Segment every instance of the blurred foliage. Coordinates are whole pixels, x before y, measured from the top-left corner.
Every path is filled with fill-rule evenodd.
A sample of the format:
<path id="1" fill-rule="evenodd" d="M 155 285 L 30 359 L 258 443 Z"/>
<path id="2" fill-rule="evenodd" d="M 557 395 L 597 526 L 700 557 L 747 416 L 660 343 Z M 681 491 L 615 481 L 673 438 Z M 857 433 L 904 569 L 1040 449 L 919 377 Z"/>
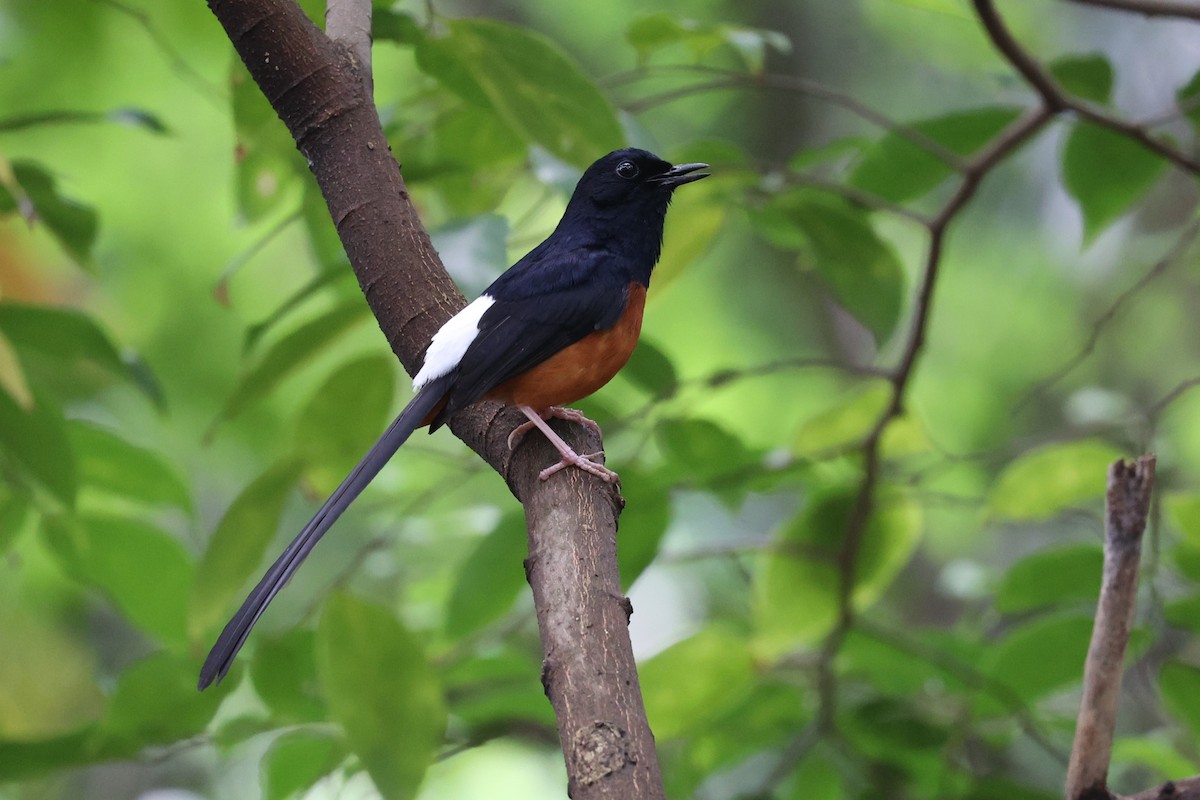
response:
<path id="1" fill-rule="evenodd" d="M 581 408 L 602 423 L 628 499 L 619 542 L 647 704 L 672 798 L 1046 798 L 1060 796 L 1099 570 L 1104 469 L 1113 458 L 1157 451 L 1160 477 L 1112 778 L 1120 790 L 1200 772 L 1200 396 L 1195 177 L 1113 130 L 1065 116 L 988 169 L 979 192 L 950 220 L 927 320 L 917 311 L 930 264 L 928 223 L 961 183 L 963 167 L 1036 102 L 960 0 L 797 3 L 506 4 L 457 3 L 376 3 L 376 97 L 394 151 L 447 266 L 470 295 L 552 230 L 581 165 L 625 142 L 713 166 L 714 177 L 681 193 L 671 213 L 640 349 L 624 373 Z M 279 542 L 291 536 L 407 397 L 407 383 L 373 326 L 304 162 L 202 3 L 14 0 L 0 9 L 0 678 L 0 798 L 136 797 L 158 789 L 209 797 L 562 798 L 564 781 L 521 561 L 525 549 L 520 511 L 502 483 L 448 434 L 411 441 L 286 590 L 220 687 L 195 693 L 201 656 Z M 1071 3 L 1004 6 L 1016 34 L 1069 94 L 1193 152 L 1200 124 L 1200 64 L 1184 21 L 1141 24 Z M 893 371 L 922 344 L 907 384 Z"/>

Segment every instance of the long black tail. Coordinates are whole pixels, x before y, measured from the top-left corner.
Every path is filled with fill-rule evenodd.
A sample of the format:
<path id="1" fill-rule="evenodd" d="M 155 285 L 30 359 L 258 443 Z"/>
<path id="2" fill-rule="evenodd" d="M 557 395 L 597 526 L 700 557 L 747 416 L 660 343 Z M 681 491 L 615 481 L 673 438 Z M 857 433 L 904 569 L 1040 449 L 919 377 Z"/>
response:
<path id="1" fill-rule="evenodd" d="M 198 687 L 201 691 L 223 678 L 253 627 L 271 601 L 289 580 L 324 534 L 441 401 L 451 380 L 449 375 L 431 381 L 414 397 L 269 569 L 225 627 L 208 655 L 200 673 Z"/>

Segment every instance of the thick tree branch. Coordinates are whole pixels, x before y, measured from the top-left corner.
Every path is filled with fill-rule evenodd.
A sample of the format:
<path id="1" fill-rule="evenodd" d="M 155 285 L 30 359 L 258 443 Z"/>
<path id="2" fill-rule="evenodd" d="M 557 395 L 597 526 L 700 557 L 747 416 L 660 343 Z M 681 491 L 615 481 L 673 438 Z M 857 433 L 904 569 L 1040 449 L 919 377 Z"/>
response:
<path id="1" fill-rule="evenodd" d="M 1146 525 L 1155 474 L 1155 458 L 1151 454 L 1131 462 L 1117 461 L 1109 468 L 1106 501 L 1104 564 L 1102 586 L 1085 667 L 1083 691 L 1066 783 L 1066 800 L 1084 800 L 1106 796 L 1108 771 L 1115 728 L 1117 706 L 1123 674 L 1125 652 L 1134 619 L 1142 538 Z"/>
<path id="2" fill-rule="evenodd" d="M 450 429 L 502 475 L 526 508 L 531 559 L 529 572 L 542 629 L 546 681 L 567 763 L 574 800 L 597 798 L 662 798 L 663 790 L 652 736 L 642 707 L 615 558 L 616 519 L 621 502 L 616 490 L 578 470 L 564 470 L 545 483 L 536 478 L 539 469 L 557 459 L 551 445 L 532 436 L 514 454 L 507 451 L 506 436 L 523 415 L 495 403 L 471 407 L 452 418 Z M 412 374 L 434 331 L 465 303 L 446 273 L 416 213 L 363 81 L 342 49 L 315 27 L 292 0 L 207 0 L 255 80 L 307 158 L 365 296 L 395 354 Z M 580 453 L 600 450 L 599 438 L 578 426 L 558 430 Z"/>

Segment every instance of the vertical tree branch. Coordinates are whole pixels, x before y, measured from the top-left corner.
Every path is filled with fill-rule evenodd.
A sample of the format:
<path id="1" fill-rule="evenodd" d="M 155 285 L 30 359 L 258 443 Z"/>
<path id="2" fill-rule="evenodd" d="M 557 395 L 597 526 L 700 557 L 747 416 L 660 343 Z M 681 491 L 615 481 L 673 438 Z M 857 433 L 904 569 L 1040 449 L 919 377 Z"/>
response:
<path id="1" fill-rule="evenodd" d="M 540 469 L 558 459 L 549 442 L 532 436 L 513 454 L 507 449 L 507 434 L 524 415 L 494 403 L 480 403 L 454 415 L 449 428 L 499 472 L 525 507 L 530 543 L 529 579 L 533 588 L 543 643 L 547 692 L 553 705 L 575 800 L 658 800 L 665 795 L 652 739 L 641 701 L 627 627 L 628 602 L 621 596 L 615 546 L 617 515 L 622 502 L 614 488 L 578 470 L 564 470 L 545 482 L 536 479 Z M 345 50 L 316 28 L 292 0 L 207 0 L 242 60 L 308 160 L 365 296 L 394 352 L 412 374 L 434 332 L 465 302 L 444 269 L 413 206 L 361 74 Z M 578 453 L 601 450 L 599 437 L 579 426 L 555 426 Z M 355 7 L 361 22 L 362 0 L 334 0 Z"/>
<path id="2" fill-rule="evenodd" d="M 1066 800 L 1086 800 L 1109 797 L 1107 781 L 1125 653 L 1134 617 L 1142 538 L 1146 525 L 1155 474 L 1156 457 L 1148 455 L 1131 462 L 1117 461 L 1109 468 L 1106 501 L 1104 564 L 1102 586 L 1085 667 L 1083 692 L 1066 782 Z"/>

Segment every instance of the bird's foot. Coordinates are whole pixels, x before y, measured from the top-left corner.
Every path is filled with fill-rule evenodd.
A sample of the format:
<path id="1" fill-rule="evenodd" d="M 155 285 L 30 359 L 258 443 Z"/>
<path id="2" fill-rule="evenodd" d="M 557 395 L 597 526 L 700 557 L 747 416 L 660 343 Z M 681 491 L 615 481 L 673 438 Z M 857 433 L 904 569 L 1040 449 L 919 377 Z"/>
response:
<path id="1" fill-rule="evenodd" d="M 596 423 L 576 410 L 559 407 L 552 407 L 546 410 L 544 416 L 528 406 L 520 405 L 520 409 L 530 420 L 515 428 L 508 438 L 508 446 L 513 449 L 528 431 L 535 427 L 540 430 L 559 452 L 562 460 L 538 473 L 540 480 L 547 480 L 555 473 L 569 466 L 574 466 L 600 478 L 608 483 L 616 483 L 619 479 L 618 474 L 593 460 L 603 456 L 602 452 L 582 456 L 577 453 L 546 424 L 545 418 L 557 418 L 580 423 L 600 434 L 600 428 Z"/>
<path id="2" fill-rule="evenodd" d="M 598 424 L 577 410 L 558 406 L 552 406 L 538 416 L 543 420 L 554 418 L 579 423 L 599 434 L 603 432 Z M 530 416 L 530 420 L 517 426 L 509 435 L 507 442 L 510 452 L 514 450 L 527 433 L 535 428 L 539 427 Z M 528 417 L 530 412 L 525 412 Z"/>
<path id="3" fill-rule="evenodd" d="M 560 449 L 561 460 L 555 464 L 539 472 L 539 479 L 545 481 L 555 473 L 569 466 L 574 466 L 598 477 L 608 483 L 615 483 L 619 481 L 619 474 L 592 460 L 605 455 L 601 452 L 585 455 L 576 454 L 569 446 L 564 453 Z"/>

